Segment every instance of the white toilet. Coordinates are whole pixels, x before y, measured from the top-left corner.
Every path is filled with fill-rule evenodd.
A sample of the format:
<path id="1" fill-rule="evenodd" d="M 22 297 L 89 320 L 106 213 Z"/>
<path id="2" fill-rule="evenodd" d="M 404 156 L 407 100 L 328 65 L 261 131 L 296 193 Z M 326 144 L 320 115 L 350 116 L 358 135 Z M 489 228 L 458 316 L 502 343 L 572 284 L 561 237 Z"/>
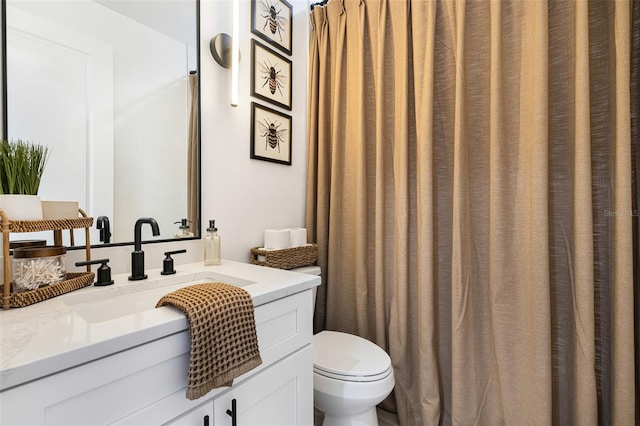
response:
<path id="1" fill-rule="evenodd" d="M 323 331 L 313 336 L 314 358 L 314 406 L 324 413 L 323 426 L 378 426 L 376 406 L 392 392 L 395 382 L 391 361 L 387 353 L 378 346 L 363 338 L 346 333 L 331 331 Z M 298 272 L 320 275 L 320 268 L 316 266 L 294 269 Z"/>

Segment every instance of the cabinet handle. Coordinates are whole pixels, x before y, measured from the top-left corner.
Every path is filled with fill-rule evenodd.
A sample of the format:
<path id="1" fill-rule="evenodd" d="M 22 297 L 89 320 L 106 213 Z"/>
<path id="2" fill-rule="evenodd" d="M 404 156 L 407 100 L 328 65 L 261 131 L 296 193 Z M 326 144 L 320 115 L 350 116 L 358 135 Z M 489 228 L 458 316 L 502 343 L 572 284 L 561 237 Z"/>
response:
<path id="1" fill-rule="evenodd" d="M 210 416 L 206 415 L 204 417 L 204 426 L 209 426 L 209 417 Z"/>
<path id="2" fill-rule="evenodd" d="M 237 426 L 237 416 L 236 403 L 236 399 L 232 399 L 231 404 L 231 410 L 228 409 L 226 412 L 231 418 L 232 420 L 232 426 Z"/>

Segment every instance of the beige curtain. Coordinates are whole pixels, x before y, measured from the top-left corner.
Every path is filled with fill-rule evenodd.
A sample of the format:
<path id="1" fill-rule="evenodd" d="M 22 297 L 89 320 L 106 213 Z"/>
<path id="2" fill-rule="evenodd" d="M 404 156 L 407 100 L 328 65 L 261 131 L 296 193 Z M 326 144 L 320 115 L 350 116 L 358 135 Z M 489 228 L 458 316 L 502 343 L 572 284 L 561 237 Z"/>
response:
<path id="1" fill-rule="evenodd" d="M 638 138 L 631 138 L 631 44 L 633 4 L 629 1 L 537 0 L 524 1 L 404 0 L 330 0 L 325 7 L 313 7 L 310 54 L 307 225 L 317 243 L 324 280 L 317 302 L 315 328 L 347 331 L 373 340 L 390 353 L 396 373 L 395 393 L 383 406 L 397 412 L 402 425 L 586 425 L 597 424 L 634 425 L 638 408 L 634 312 L 634 220 L 632 144 L 637 154 Z"/>
<path id="2" fill-rule="evenodd" d="M 198 104 L 198 76 L 196 71 L 189 74 L 190 104 L 189 127 L 187 161 L 187 216 L 190 222 L 190 231 L 196 235 L 198 231 L 198 194 L 199 190 L 198 183 L 198 177 L 199 173 L 198 164 Z"/>
<path id="3" fill-rule="evenodd" d="M 636 141 L 632 145 L 633 158 L 634 196 L 635 226 L 634 230 L 635 242 L 634 250 L 635 316 L 636 320 L 635 329 L 635 342 L 636 360 L 635 364 L 636 380 L 636 425 L 640 425 L 640 380 L 640 326 L 638 322 L 640 318 L 640 175 L 640 141 L 640 106 L 640 1 L 635 0 L 633 4 L 632 39 L 631 49 L 632 53 L 631 68 L 631 133 L 632 141 Z"/>

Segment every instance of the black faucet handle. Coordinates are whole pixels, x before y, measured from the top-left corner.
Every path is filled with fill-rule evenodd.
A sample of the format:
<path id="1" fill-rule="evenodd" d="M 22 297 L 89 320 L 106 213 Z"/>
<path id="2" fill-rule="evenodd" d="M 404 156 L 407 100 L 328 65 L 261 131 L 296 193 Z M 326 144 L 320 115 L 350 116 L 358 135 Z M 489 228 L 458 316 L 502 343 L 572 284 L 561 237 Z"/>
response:
<path id="1" fill-rule="evenodd" d="M 102 264 L 97 270 L 97 279 L 94 285 L 97 286 L 104 286 L 111 285 L 115 282 L 111 278 L 111 269 L 108 265 L 109 259 L 105 258 L 103 259 L 99 259 L 88 261 L 76 262 L 74 266 L 84 266 L 98 264 Z"/>
<path id="2" fill-rule="evenodd" d="M 163 261 L 163 270 L 160 275 L 166 275 L 175 274 L 176 272 L 174 268 L 174 259 L 170 256 L 177 254 L 185 253 L 187 252 L 186 248 L 181 250 L 169 251 L 164 253 L 166 257 Z"/>
<path id="3" fill-rule="evenodd" d="M 110 239 L 112 235 L 110 228 L 110 224 L 108 216 L 99 216 L 96 221 L 96 228 L 100 231 L 99 236 L 99 240 L 105 244 L 110 243 Z"/>
<path id="4" fill-rule="evenodd" d="M 176 254 L 186 253 L 188 251 L 185 249 L 180 249 L 182 250 L 179 250 L 164 252 L 165 257 L 166 256 L 170 256 Z"/>

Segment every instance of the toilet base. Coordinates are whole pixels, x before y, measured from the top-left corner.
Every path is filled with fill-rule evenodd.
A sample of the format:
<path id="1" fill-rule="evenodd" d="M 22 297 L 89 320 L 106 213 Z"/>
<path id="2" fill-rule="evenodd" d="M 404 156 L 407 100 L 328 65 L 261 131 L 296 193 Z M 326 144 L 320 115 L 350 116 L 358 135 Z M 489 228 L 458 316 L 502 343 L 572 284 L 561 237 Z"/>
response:
<path id="1" fill-rule="evenodd" d="M 339 417 L 326 413 L 324 415 L 322 426 L 378 426 L 378 421 L 376 407 L 374 407 L 362 413 L 349 416 L 343 416 Z"/>

